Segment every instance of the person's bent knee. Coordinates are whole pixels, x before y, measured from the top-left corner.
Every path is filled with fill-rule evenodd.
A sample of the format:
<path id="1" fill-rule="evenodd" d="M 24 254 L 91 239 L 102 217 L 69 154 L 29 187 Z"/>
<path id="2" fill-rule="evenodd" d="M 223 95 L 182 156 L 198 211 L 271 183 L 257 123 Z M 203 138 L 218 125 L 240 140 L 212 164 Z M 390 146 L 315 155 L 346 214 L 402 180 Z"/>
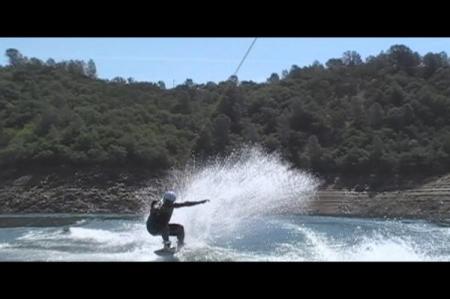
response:
<path id="1" fill-rule="evenodd" d="M 161 235 L 161 231 L 153 228 L 147 228 L 147 230 L 149 233 L 150 234 L 153 236 Z"/>

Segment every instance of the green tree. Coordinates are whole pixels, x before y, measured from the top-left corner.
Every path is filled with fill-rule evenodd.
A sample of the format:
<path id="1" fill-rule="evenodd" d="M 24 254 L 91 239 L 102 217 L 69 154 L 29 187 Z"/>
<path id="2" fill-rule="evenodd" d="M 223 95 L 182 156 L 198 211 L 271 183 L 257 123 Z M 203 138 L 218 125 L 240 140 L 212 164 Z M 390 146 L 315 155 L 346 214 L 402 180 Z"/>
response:
<path id="1" fill-rule="evenodd" d="M 235 75 L 233 75 L 229 77 L 227 81 L 231 83 L 232 85 L 237 86 L 239 84 L 239 80 L 237 76 Z"/>
<path id="2" fill-rule="evenodd" d="M 158 83 L 157 83 L 159 88 L 163 90 L 167 89 L 166 88 L 166 86 L 164 82 L 165 81 L 158 81 Z"/>
<path id="3" fill-rule="evenodd" d="M 394 65 L 400 69 L 408 71 L 408 73 L 411 73 L 412 68 L 417 67 L 420 63 L 420 56 L 418 53 L 414 53 L 411 49 L 404 45 L 392 45 L 387 52 L 387 53 L 391 61 Z"/>
<path id="4" fill-rule="evenodd" d="M 213 145 L 213 140 L 209 127 L 205 127 L 201 132 L 195 143 L 194 148 L 194 153 L 204 158 L 208 156 L 208 155 L 212 153 Z"/>
<path id="5" fill-rule="evenodd" d="M 308 139 L 306 146 L 306 152 L 310 162 L 311 167 L 314 169 L 318 169 L 320 166 L 323 153 L 322 148 L 319 142 L 317 137 L 315 135 L 311 135 Z"/>
<path id="6" fill-rule="evenodd" d="M 354 123 L 357 128 L 361 128 L 366 122 L 365 113 L 363 107 L 363 100 L 359 97 L 353 97 L 351 101 L 351 112 Z"/>
<path id="7" fill-rule="evenodd" d="M 338 69 L 344 66 L 342 59 L 338 59 L 332 58 L 333 59 L 329 59 L 326 63 L 326 67 L 330 69 Z"/>
<path id="8" fill-rule="evenodd" d="M 191 103 L 189 98 L 185 96 L 186 97 L 180 97 L 177 101 L 177 102 L 172 109 L 173 114 L 174 113 L 189 114 L 192 112 L 192 108 Z"/>
<path id="9" fill-rule="evenodd" d="M 194 87 L 194 83 L 193 80 L 188 78 L 188 79 L 185 80 L 184 85 L 189 88 L 190 88 Z"/>
<path id="10" fill-rule="evenodd" d="M 390 125 L 392 127 L 395 129 L 400 129 L 404 124 L 404 114 L 402 109 L 401 108 L 393 107 L 388 112 L 386 118 L 387 121 Z"/>
<path id="11" fill-rule="evenodd" d="M 347 51 L 343 53 L 342 62 L 344 65 L 348 66 L 352 66 L 361 65 L 363 62 L 361 58 L 360 54 L 355 51 Z"/>
<path id="12" fill-rule="evenodd" d="M 272 73 L 270 77 L 267 80 L 268 83 L 275 84 L 273 83 L 278 83 L 280 79 L 278 74 L 276 73 Z"/>
<path id="13" fill-rule="evenodd" d="M 443 141 L 443 148 L 446 153 L 450 155 L 450 133 L 447 133 Z"/>
<path id="14" fill-rule="evenodd" d="M 404 101 L 405 97 L 405 93 L 404 92 L 400 86 L 396 84 L 391 87 L 388 92 L 389 96 L 389 100 L 393 105 L 398 106 L 402 105 Z"/>
<path id="15" fill-rule="evenodd" d="M 372 149 L 370 153 L 371 158 L 378 160 L 382 157 L 384 150 L 384 144 L 382 140 L 379 136 L 375 136 L 373 139 L 373 145 Z"/>
<path id="16" fill-rule="evenodd" d="M 424 70 L 424 75 L 427 79 L 428 78 L 436 72 L 436 70 L 442 67 L 445 67 L 449 65 L 449 61 L 446 53 L 445 52 L 437 53 L 431 53 L 431 52 L 426 54 L 423 58 Z"/>
<path id="17" fill-rule="evenodd" d="M 379 103 L 374 103 L 370 106 L 368 116 L 368 121 L 371 127 L 376 128 L 380 128 L 383 123 L 384 115 L 384 111 L 382 107 Z"/>
<path id="18" fill-rule="evenodd" d="M 9 60 L 9 64 L 12 66 L 17 66 L 25 63 L 26 62 L 26 58 L 16 49 L 10 48 L 6 50 L 5 55 L 7 56 Z"/>
<path id="19" fill-rule="evenodd" d="M 230 130 L 231 122 L 230 118 L 226 115 L 224 114 L 220 114 L 214 119 L 213 126 L 213 130 L 212 134 L 214 147 L 217 152 L 221 152 L 225 150 L 226 145 L 228 145 L 230 141 Z"/>
<path id="20" fill-rule="evenodd" d="M 114 77 L 111 81 L 114 83 L 122 84 L 126 84 L 127 81 L 123 78 L 119 76 L 118 77 Z"/>
<path id="21" fill-rule="evenodd" d="M 89 59 L 88 63 L 87 64 L 86 75 L 91 78 L 97 78 L 97 71 L 95 63 L 92 59 Z"/>
<path id="22" fill-rule="evenodd" d="M 56 64 L 55 60 L 51 58 L 49 58 L 46 62 L 47 65 L 51 67 L 54 67 Z"/>

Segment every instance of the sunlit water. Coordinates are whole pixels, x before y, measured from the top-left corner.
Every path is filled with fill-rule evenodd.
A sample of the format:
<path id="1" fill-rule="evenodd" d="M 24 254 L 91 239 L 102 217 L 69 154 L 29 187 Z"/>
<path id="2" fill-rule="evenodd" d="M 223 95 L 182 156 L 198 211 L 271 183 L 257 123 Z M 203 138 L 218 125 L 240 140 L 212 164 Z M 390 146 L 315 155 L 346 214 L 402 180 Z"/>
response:
<path id="1" fill-rule="evenodd" d="M 187 247 L 178 253 L 173 261 L 443 261 L 450 261 L 450 228 L 420 221 L 393 221 L 307 216 L 266 216 L 246 222 L 232 233 L 206 239 L 195 239 L 187 229 Z M 144 223 L 145 217 L 98 216 L 50 215 L 51 216 L 0 217 L 0 261 L 165 261 L 152 252 L 161 247 L 161 239 L 148 235 Z M 47 227 L 45 219 L 50 219 Z"/>

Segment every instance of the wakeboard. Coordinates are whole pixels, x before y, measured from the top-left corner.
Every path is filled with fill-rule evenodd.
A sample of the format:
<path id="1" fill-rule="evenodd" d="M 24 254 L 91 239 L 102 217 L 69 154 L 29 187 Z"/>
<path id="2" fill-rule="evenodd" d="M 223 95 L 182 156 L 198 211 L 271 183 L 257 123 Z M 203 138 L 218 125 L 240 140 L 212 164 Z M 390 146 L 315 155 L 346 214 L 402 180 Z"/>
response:
<path id="1" fill-rule="evenodd" d="M 159 256 L 172 256 L 179 251 L 177 249 L 176 247 L 172 247 L 170 248 L 164 248 L 154 251 L 155 254 Z"/>

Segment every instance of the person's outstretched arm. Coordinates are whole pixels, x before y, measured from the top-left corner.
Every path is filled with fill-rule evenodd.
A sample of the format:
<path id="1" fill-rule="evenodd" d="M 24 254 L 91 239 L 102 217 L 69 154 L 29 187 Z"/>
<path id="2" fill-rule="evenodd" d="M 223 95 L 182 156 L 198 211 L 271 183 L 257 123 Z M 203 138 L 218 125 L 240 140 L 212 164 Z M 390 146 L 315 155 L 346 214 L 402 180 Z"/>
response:
<path id="1" fill-rule="evenodd" d="M 174 208 L 186 207 L 193 206 L 201 204 L 203 204 L 209 201 L 210 200 L 203 200 L 199 201 L 188 201 L 180 203 L 175 203 L 173 204 Z"/>

